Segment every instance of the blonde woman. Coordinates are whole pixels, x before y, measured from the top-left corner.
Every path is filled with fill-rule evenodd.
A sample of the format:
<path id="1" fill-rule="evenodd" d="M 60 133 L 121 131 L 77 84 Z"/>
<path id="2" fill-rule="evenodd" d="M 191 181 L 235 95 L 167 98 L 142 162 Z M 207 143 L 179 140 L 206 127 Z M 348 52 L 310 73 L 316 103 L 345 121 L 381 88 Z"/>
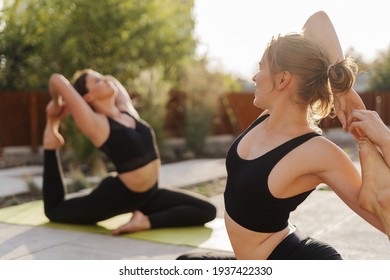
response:
<path id="1" fill-rule="evenodd" d="M 361 207 L 359 197 L 362 182 L 360 175 L 347 155 L 337 146 L 320 135 L 316 123 L 332 111 L 334 97 L 350 91 L 354 83 L 357 67 L 350 59 L 342 59 L 332 60 L 326 48 L 317 40 L 303 34 L 291 34 L 273 39 L 265 51 L 259 65 L 259 72 L 252 78 L 256 85 L 254 105 L 266 111 L 233 143 L 227 157 L 228 178 L 225 194 L 226 213 L 225 218 L 226 226 L 235 255 L 239 259 L 341 259 L 340 254 L 329 245 L 306 236 L 288 223 L 289 214 L 321 183 L 326 183 L 353 210 L 368 222 L 380 230 L 385 231 L 382 222 L 372 213 Z"/>
<path id="2" fill-rule="evenodd" d="M 361 207 L 359 198 L 362 181 L 359 173 L 350 159 L 341 149 L 321 135 L 321 131 L 317 125 L 320 120 L 328 116 L 334 108 L 334 102 L 337 98 L 337 113 L 344 116 L 343 122 L 347 123 L 347 118 L 356 106 L 362 104 L 360 99 L 352 89 L 358 67 L 352 60 L 335 56 L 333 51 L 337 52 L 339 48 L 328 51 L 328 47 L 338 43 L 337 38 L 332 26 L 322 25 L 320 33 L 316 33 L 319 21 L 327 17 L 325 13 L 321 12 L 312 16 L 306 24 L 303 34 L 290 34 L 273 38 L 264 52 L 259 64 L 259 70 L 252 79 L 255 84 L 254 105 L 265 111 L 235 140 L 227 154 L 226 165 L 228 174 L 226 188 L 224 195 L 225 205 L 225 224 L 235 256 L 226 256 L 224 258 L 286 260 L 341 260 L 341 256 L 331 245 L 309 237 L 289 223 L 289 216 L 310 194 L 321 183 L 327 184 L 349 207 L 369 223 L 384 232 L 384 226 L 377 216 Z M 200 259 L 214 258 L 210 256 L 183 256 L 178 258 Z M 328 44 L 321 44 L 322 39 Z M 315 36 L 322 36 L 319 40 Z"/>

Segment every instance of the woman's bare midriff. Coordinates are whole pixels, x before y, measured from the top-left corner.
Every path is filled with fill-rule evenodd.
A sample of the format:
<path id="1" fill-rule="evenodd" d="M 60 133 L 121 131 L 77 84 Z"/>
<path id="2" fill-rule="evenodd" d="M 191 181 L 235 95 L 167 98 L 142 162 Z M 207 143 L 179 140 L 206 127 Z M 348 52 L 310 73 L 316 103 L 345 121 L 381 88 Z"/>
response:
<path id="1" fill-rule="evenodd" d="M 160 160 L 156 159 L 142 167 L 135 170 L 119 174 L 119 177 L 124 184 L 132 191 L 137 192 L 145 192 L 151 189 L 157 182 L 159 177 L 160 167 Z"/>
<path id="2" fill-rule="evenodd" d="M 237 259 L 250 260 L 263 260 L 267 259 L 272 252 L 283 239 L 289 234 L 294 231 L 294 228 L 288 226 L 284 229 L 278 232 L 272 233 L 265 233 L 252 231 L 245 228 L 240 225 L 230 218 L 228 214 L 225 211 L 225 223 L 229 238 L 235 255 Z"/>

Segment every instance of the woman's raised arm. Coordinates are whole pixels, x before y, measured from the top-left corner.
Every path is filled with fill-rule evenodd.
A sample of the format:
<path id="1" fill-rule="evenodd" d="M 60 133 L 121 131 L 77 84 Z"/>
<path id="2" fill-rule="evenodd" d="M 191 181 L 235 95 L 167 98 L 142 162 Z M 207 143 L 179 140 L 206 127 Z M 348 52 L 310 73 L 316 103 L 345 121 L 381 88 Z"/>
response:
<path id="1" fill-rule="evenodd" d="M 59 105 L 66 106 L 66 110 L 72 115 L 75 122 L 77 126 L 81 131 L 85 135 L 95 144 L 96 142 L 96 138 L 101 138 L 96 132 L 96 127 L 101 127 L 101 116 L 95 113 L 92 109 L 83 98 L 73 87 L 70 83 L 63 75 L 59 74 L 53 74 L 49 81 L 49 90 L 52 97 L 54 101 Z"/>
<path id="2" fill-rule="evenodd" d="M 329 57 L 331 64 L 337 63 L 345 58 L 337 34 L 333 25 L 327 14 L 323 10 L 311 15 L 304 25 L 302 31 L 303 36 L 314 39 L 324 46 Z M 335 106 L 336 114 L 340 121 L 345 131 L 348 125 L 347 120 L 354 109 L 365 109 L 365 105 L 360 97 L 352 87 L 349 91 L 335 96 Z M 356 137 L 362 136 L 360 131 L 353 131 L 352 134 Z"/>

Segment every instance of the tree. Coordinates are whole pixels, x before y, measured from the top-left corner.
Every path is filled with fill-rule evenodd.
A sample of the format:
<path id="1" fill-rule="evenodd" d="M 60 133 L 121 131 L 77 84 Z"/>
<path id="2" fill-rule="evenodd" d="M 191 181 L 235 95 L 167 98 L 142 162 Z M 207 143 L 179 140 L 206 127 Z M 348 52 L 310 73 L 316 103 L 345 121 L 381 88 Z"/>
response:
<path id="1" fill-rule="evenodd" d="M 187 95 L 185 107 L 185 121 L 183 134 L 187 144 L 187 148 L 197 156 L 202 155 L 203 151 L 205 147 L 206 139 L 209 134 L 211 125 L 217 102 L 222 93 L 236 91 L 241 89 L 237 81 L 230 76 L 218 71 L 212 72 L 208 70 L 208 61 L 206 56 L 195 61 L 183 61 L 181 65 L 179 79 L 179 89 L 185 91 Z"/>
<path id="2" fill-rule="evenodd" d="M 371 89 L 376 90 L 390 90 L 390 48 L 386 51 L 381 53 L 372 66 L 372 74 L 369 82 L 370 84 Z"/>
<path id="3" fill-rule="evenodd" d="M 194 56 L 196 42 L 192 35 L 194 24 L 192 16 L 193 0 L 185 0 L 178 2 L 174 0 L 146 0 L 142 1 L 134 0 L 80 0 L 76 2 L 69 2 L 61 0 L 5 0 L 0 22 L 0 88 L 7 89 L 42 89 L 47 87 L 47 81 L 51 73 L 59 72 L 70 78 L 76 70 L 84 68 L 93 68 L 103 73 L 110 73 L 125 83 L 138 76 L 142 69 L 152 68 L 157 65 L 163 65 L 166 77 L 171 77 L 175 75 L 178 63 L 182 58 Z"/>
<path id="4" fill-rule="evenodd" d="M 347 49 L 345 53 L 345 57 L 352 57 L 357 64 L 359 68 L 359 72 L 365 72 L 369 70 L 369 64 L 366 62 L 361 54 L 357 52 L 355 48 L 351 47 Z"/>

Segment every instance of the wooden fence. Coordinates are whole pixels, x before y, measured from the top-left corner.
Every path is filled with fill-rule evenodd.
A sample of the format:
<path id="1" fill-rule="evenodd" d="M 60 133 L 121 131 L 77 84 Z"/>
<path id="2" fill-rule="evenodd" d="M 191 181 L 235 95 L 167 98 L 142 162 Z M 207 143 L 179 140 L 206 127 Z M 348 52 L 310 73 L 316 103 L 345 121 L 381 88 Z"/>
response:
<path id="1" fill-rule="evenodd" d="M 224 95 L 227 111 L 233 125 L 234 131 L 236 133 L 241 131 L 247 127 L 261 112 L 261 110 L 253 106 L 253 92 L 247 92 L 245 93 L 231 93 Z M 388 125 L 390 125 L 390 92 L 378 92 L 375 91 L 371 92 L 367 92 L 360 95 L 368 110 L 377 111 L 383 120 Z M 337 118 L 326 118 L 320 124 L 321 128 L 325 130 L 330 128 L 341 127 L 341 125 Z"/>
<path id="2" fill-rule="evenodd" d="M 33 153 L 37 151 L 42 142 L 42 136 L 45 124 L 45 108 L 50 99 L 49 92 L 0 92 L 0 157 L 4 147 L 15 146 L 30 146 Z M 168 137 L 182 137 L 184 124 L 186 96 L 185 93 L 175 91 L 170 93 L 170 98 L 167 105 L 167 115 L 164 121 L 164 128 Z M 233 130 L 230 124 L 230 120 L 225 112 L 222 102 L 217 104 L 216 115 L 212 124 L 211 133 L 216 134 L 229 134 Z"/>
<path id="3" fill-rule="evenodd" d="M 10 146 L 30 146 L 33 152 L 37 152 L 42 142 L 42 134 L 44 129 L 45 119 L 45 107 L 49 100 L 49 94 L 46 92 L 0 92 L 0 156 L 2 153 L 2 148 Z M 210 134 L 232 134 L 236 135 L 249 125 L 261 112 L 261 110 L 253 106 L 253 92 L 248 92 L 244 93 L 227 93 L 221 98 L 216 110 Z M 182 136 L 184 122 L 185 94 L 181 92 L 172 92 L 170 99 L 167 105 L 167 117 L 165 121 L 165 129 L 168 135 L 175 137 Z M 366 92 L 361 95 L 367 109 L 377 111 L 387 125 L 390 125 L 390 92 Z M 338 120 L 328 118 L 321 123 L 321 127 L 324 129 L 341 126 Z"/>
<path id="4" fill-rule="evenodd" d="M 360 94 L 360 95 L 365 105 L 368 110 L 377 111 L 380 116 L 386 125 L 390 125 L 390 92 L 384 91 L 371 91 Z M 337 118 L 327 118 L 322 121 L 321 124 L 322 129 L 327 129 L 337 127 L 341 127 L 341 125 Z"/>
<path id="5" fill-rule="evenodd" d="M 42 137 L 45 121 L 45 107 L 49 100 L 49 94 L 46 92 L 0 92 L 0 155 L 1 155 L 3 147 L 12 146 L 30 146 L 33 152 L 37 152 L 39 146 L 42 142 Z"/>

